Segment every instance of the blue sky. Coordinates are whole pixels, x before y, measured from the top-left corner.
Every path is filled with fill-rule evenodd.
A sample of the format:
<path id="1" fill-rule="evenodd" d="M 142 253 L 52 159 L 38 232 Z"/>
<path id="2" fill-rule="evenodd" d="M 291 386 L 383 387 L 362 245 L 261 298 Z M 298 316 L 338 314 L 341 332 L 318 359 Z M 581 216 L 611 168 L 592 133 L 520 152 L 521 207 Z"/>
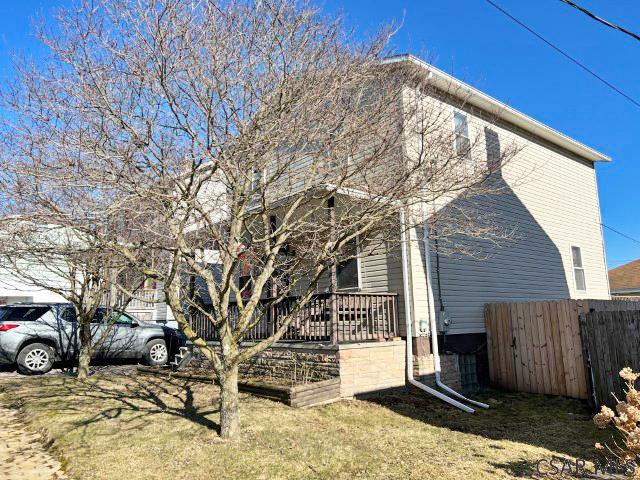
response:
<path id="1" fill-rule="evenodd" d="M 640 109 L 599 82 L 505 17 L 483 0 L 449 0 L 391 1 L 369 0 L 325 0 L 323 6 L 330 12 L 343 12 L 349 24 L 362 34 L 374 33 L 379 26 L 393 19 L 405 21 L 394 39 L 394 50 L 421 55 L 444 70 L 533 117 L 613 157 L 613 163 L 597 165 L 598 180 L 603 223 L 640 241 Z M 558 0 L 519 1 L 515 0 L 494 0 L 502 7 L 585 64 L 629 95 L 640 101 L 640 42 L 596 22 Z M 39 12 L 48 13 L 56 5 L 69 3 L 63 0 L 0 1 L 0 77 L 10 75 L 9 53 L 15 50 L 37 53 L 38 45 L 31 35 L 30 17 Z M 636 0 L 576 0 L 580 4 L 607 19 L 640 33 L 640 3 Z M 640 257 L 640 244 L 604 229 L 608 263 L 613 267 Z"/>

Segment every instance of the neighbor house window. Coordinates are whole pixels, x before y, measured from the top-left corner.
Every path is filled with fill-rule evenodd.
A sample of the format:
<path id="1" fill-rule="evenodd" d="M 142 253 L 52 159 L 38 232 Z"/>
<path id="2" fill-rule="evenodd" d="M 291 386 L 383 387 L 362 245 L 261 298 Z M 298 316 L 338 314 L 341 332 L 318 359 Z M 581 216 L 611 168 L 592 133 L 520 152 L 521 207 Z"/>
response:
<path id="1" fill-rule="evenodd" d="M 456 154 L 468 158 L 470 157 L 470 143 L 467 116 L 459 112 L 454 112 L 454 133 L 455 137 L 454 144 Z"/>
<path id="2" fill-rule="evenodd" d="M 356 239 L 352 239 L 346 244 L 344 249 L 346 257 L 351 257 L 338 263 L 337 268 L 337 285 L 338 289 L 354 289 L 360 287 L 359 269 L 358 246 Z"/>
<path id="3" fill-rule="evenodd" d="M 580 291 L 586 291 L 586 282 L 581 251 L 581 248 L 576 246 L 572 246 L 572 256 L 574 275 L 576 289 Z"/>

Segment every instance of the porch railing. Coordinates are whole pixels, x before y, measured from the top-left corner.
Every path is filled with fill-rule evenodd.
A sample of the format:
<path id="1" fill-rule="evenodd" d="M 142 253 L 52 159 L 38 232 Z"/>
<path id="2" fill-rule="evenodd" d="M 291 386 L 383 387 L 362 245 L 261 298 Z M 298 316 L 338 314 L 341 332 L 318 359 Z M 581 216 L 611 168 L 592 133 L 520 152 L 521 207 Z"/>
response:
<path id="1" fill-rule="evenodd" d="M 156 304 L 154 302 L 157 293 L 155 289 L 143 289 L 136 292 L 135 297 L 137 298 L 132 298 L 127 308 L 130 310 L 151 310 L 155 309 Z"/>
<path id="2" fill-rule="evenodd" d="M 155 310 L 158 301 L 156 289 L 140 289 L 135 294 L 135 298 L 131 298 L 126 307 L 126 310 L 132 311 Z M 121 294 L 119 294 L 113 298 L 109 292 L 102 297 L 102 305 L 110 305 L 116 307 L 122 307 L 125 303 L 125 301 Z"/>
<path id="3" fill-rule="evenodd" d="M 342 343 L 372 341 L 392 338 L 398 335 L 397 294 L 391 293 L 374 294 L 370 293 L 341 293 L 317 293 L 294 317 L 281 339 L 289 341 L 327 342 L 335 344 Z M 286 299 L 274 305 L 268 298 L 262 301 L 254 318 L 258 319 L 256 324 L 245 337 L 246 340 L 258 340 L 267 338 L 275 332 L 298 302 L 295 297 Z M 203 314 L 193 314 L 191 321 L 192 328 L 206 340 L 219 340 L 218 334 L 211 322 Z M 237 324 L 237 304 L 231 304 L 230 309 L 231 324 L 232 328 Z"/>

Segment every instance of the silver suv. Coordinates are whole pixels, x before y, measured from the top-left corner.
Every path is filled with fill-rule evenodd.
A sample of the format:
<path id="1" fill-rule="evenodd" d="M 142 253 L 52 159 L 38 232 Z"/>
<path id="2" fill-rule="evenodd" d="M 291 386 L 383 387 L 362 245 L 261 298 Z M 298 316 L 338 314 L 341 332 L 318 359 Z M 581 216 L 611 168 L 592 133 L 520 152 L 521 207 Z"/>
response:
<path id="1" fill-rule="evenodd" d="M 42 374 L 48 372 L 56 361 L 73 361 L 76 357 L 79 349 L 78 326 L 72 304 L 36 303 L 22 303 L 0 307 L 0 364 L 16 364 L 19 371 L 26 374 Z M 141 359 L 150 365 L 165 365 L 177 350 L 186 344 L 186 338 L 181 331 L 164 326 L 141 321 L 126 313 L 112 311 L 107 314 L 107 309 L 99 309 L 91 325 L 93 339 L 102 338 L 107 328 L 111 326 L 103 341 L 96 350 L 95 357 L 102 360 L 117 359 Z"/>

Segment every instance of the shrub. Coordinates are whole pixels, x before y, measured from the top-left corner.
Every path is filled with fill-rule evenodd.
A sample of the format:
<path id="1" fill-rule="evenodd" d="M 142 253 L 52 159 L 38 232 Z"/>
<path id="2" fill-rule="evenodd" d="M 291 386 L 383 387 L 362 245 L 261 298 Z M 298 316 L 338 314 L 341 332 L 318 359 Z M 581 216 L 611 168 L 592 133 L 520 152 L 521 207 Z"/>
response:
<path id="1" fill-rule="evenodd" d="M 613 410 L 605 406 L 601 407 L 601 411 L 593 417 L 593 421 L 597 427 L 603 429 L 613 425 L 622 436 L 623 445 L 617 446 L 619 451 L 620 457 L 625 460 L 636 460 L 640 454 L 640 392 L 635 388 L 636 382 L 640 377 L 640 373 L 633 372 L 631 368 L 626 367 L 619 372 L 621 378 L 625 380 L 626 385 L 625 394 L 625 400 L 616 399 L 617 404 L 614 412 Z"/>

